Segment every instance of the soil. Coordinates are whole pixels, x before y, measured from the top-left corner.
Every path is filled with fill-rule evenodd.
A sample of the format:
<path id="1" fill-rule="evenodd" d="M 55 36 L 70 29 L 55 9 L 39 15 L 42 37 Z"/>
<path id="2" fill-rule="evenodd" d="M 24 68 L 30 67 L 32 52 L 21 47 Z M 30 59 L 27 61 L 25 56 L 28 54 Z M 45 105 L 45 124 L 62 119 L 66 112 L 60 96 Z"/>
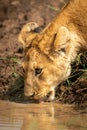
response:
<path id="1" fill-rule="evenodd" d="M 23 72 L 21 64 L 23 59 L 23 50 L 21 44 L 19 44 L 18 40 L 18 36 L 21 29 L 24 24 L 32 21 L 36 22 L 39 26 L 45 26 L 59 13 L 62 7 L 66 4 L 68 0 L 22 0 L 0 0 L 0 99 L 8 99 L 12 101 L 20 102 L 24 102 L 28 100 L 24 97 L 23 91 L 24 83 L 24 77 L 23 79 L 24 72 Z M 60 86 L 57 91 L 58 91 L 56 100 L 59 101 L 66 103 L 81 102 L 87 101 L 87 88 L 86 90 L 87 84 L 87 79 L 82 78 L 78 78 L 75 82 L 75 80 L 73 81 L 77 84 L 73 85 L 68 90 L 67 87 L 64 88 Z M 81 89 L 78 87 L 81 86 Z M 87 57 L 85 60 L 87 61 Z M 79 91 L 76 90 L 79 89 Z M 79 99 L 78 97 L 79 95 Z"/>

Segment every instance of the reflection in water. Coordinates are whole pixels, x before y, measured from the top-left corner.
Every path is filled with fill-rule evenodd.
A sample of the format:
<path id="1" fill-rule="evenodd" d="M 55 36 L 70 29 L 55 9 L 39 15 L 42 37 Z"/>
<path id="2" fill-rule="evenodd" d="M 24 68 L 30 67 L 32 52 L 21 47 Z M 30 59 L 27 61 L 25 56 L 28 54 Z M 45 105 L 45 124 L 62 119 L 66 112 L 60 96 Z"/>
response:
<path id="1" fill-rule="evenodd" d="M 86 109 L 84 113 L 84 110 L 77 110 L 77 111 L 72 108 L 72 106 L 57 104 L 46 103 L 40 104 L 20 104 L 8 102 L 0 101 L 0 130 L 52 130 L 50 129 L 55 130 L 87 130 L 87 111 Z"/>

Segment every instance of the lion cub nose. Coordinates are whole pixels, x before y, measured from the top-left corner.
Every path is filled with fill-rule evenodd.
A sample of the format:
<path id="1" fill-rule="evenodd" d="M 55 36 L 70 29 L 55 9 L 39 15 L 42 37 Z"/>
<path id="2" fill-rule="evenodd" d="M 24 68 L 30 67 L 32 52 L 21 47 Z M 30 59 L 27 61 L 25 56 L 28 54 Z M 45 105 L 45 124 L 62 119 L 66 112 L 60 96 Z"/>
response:
<path id="1" fill-rule="evenodd" d="M 34 97 L 35 93 L 33 92 L 26 92 L 24 93 L 26 97 Z"/>
<path id="2" fill-rule="evenodd" d="M 24 91 L 25 96 L 28 97 L 34 97 L 35 93 L 32 89 L 29 89 L 25 88 Z"/>

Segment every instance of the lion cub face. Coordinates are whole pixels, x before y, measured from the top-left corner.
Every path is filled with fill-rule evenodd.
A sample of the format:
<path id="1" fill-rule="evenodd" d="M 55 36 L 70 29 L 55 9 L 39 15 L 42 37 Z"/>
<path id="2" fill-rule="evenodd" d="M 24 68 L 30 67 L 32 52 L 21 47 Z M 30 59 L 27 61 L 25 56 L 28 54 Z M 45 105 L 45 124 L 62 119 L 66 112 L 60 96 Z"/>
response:
<path id="1" fill-rule="evenodd" d="M 70 70 L 69 65 L 67 69 L 66 65 L 62 62 L 64 62 L 64 56 L 62 59 L 60 55 L 58 57 L 58 54 L 52 54 L 55 56 L 49 56 L 40 51 L 36 45 L 35 47 L 31 47 L 28 51 L 26 56 L 26 60 L 24 61 L 25 77 L 25 89 L 24 87 L 25 95 L 28 96 L 32 96 L 36 99 L 40 99 L 47 96 L 48 94 L 51 101 L 54 97 L 53 93 L 55 92 L 53 92 L 55 88 L 61 81 L 65 79 L 68 74 L 69 74 Z M 59 63 L 56 63 L 57 62 Z"/>
<path id="2" fill-rule="evenodd" d="M 26 25 L 25 25 L 21 32 L 19 38 L 21 42 L 22 40 L 25 48 L 25 54 L 23 66 L 25 71 L 25 83 L 24 92 L 26 96 L 32 97 L 35 99 L 40 99 L 49 97 L 49 100 L 53 100 L 55 95 L 54 91 L 56 87 L 59 84 L 64 80 L 67 78 L 70 73 L 70 57 L 69 52 L 70 54 L 70 47 L 69 47 L 71 40 L 70 42 L 69 37 L 67 37 L 69 34 L 68 30 L 64 27 L 60 28 L 56 34 L 52 34 L 52 37 L 49 36 L 47 40 L 47 36 L 45 39 L 45 34 L 44 32 L 37 35 L 37 33 L 35 36 L 35 32 L 31 32 L 27 30 L 26 32 L 30 34 L 25 35 L 24 40 L 23 37 L 23 33 L 25 33 L 24 30 Z M 28 28 L 30 31 L 29 27 Z"/>

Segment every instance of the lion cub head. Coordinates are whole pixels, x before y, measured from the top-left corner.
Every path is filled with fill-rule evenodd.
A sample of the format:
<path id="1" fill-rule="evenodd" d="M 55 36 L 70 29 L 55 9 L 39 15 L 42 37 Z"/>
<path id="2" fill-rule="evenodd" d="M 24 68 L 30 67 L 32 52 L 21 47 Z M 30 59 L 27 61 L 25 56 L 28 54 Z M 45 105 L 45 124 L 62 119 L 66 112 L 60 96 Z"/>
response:
<path id="1" fill-rule="evenodd" d="M 47 29 L 46 29 L 40 33 L 36 33 L 36 31 L 38 27 L 35 23 L 27 23 L 23 28 L 19 36 L 19 39 L 22 43 L 25 51 L 25 55 L 24 60 L 23 67 L 25 71 L 25 84 L 24 91 L 25 95 L 31 97 L 35 99 L 45 99 L 48 97 L 49 100 L 53 100 L 55 95 L 55 88 L 64 80 L 69 76 L 70 72 L 70 67 L 71 55 L 71 51 L 72 51 L 70 46 L 72 42 L 72 41 L 70 38 L 70 34 L 67 28 L 65 27 L 61 27 L 56 30 L 57 31 L 52 32 L 52 25 Z"/>

